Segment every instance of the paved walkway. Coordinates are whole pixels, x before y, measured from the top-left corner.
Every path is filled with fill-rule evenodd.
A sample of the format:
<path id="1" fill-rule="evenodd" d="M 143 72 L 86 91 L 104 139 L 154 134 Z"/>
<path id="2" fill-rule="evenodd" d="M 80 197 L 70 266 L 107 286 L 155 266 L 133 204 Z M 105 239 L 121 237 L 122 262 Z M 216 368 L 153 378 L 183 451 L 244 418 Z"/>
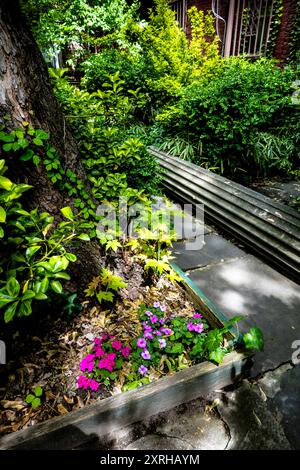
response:
<path id="1" fill-rule="evenodd" d="M 256 325 L 263 331 L 265 342 L 265 350 L 255 355 L 251 378 L 232 391 L 217 391 L 209 397 L 185 405 L 143 424 L 143 431 L 135 432 L 132 440 L 121 448 L 136 449 L 300 449 L 300 365 L 296 366 L 292 363 L 292 344 L 300 338 L 300 290 L 299 286 L 276 271 L 242 248 L 220 236 L 213 228 L 205 224 L 203 249 L 195 251 L 186 251 L 187 240 L 175 243 L 173 253 L 175 257 L 174 261 L 215 304 L 230 318 L 237 314 L 242 314 L 246 318 L 239 324 L 242 332 Z M 186 237 L 190 238 L 195 221 L 188 215 Z"/>

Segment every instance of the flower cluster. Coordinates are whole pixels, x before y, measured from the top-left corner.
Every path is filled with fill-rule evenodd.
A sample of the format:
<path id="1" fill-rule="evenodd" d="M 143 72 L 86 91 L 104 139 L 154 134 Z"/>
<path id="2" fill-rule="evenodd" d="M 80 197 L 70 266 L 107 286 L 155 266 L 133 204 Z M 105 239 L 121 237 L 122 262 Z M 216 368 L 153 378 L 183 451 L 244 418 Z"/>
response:
<path id="1" fill-rule="evenodd" d="M 77 388 L 89 389 L 93 391 L 97 391 L 99 387 L 99 384 L 102 380 L 107 386 L 115 377 L 114 372 L 122 367 L 123 360 L 129 358 L 131 351 L 130 347 L 124 345 L 117 339 L 113 336 L 104 334 L 102 336 L 94 339 L 93 353 L 84 357 L 80 363 L 80 370 L 86 374 L 78 377 L 77 384 Z"/>

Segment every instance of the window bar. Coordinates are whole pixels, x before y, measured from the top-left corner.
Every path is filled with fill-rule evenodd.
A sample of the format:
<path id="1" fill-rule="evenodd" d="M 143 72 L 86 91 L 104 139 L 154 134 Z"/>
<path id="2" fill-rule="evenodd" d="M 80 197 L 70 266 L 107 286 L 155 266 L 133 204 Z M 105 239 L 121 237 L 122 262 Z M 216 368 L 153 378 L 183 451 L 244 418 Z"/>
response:
<path id="1" fill-rule="evenodd" d="M 242 33 L 243 27 L 243 21 L 245 5 L 245 0 L 243 0 L 242 14 L 241 16 L 240 27 L 240 31 L 238 44 L 237 55 L 239 55 L 240 54 L 241 46 Z"/>
<path id="2" fill-rule="evenodd" d="M 267 0 L 263 3 L 265 3 L 264 14 L 263 19 L 263 23 L 261 35 L 259 51 L 259 55 L 263 54 L 262 53 L 262 48 L 263 40 L 265 33 L 265 29 L 267 13 L 268 0 Z"/>
<path id="3" fill-rule="evenodd" d="M 257 32 L 255 40 L 254 49 L 254 55 L 257 55 L 257 45 L 260 29 L 261 18 L 262 6 L 263 0 L 260 0 L 259 14 L 258 19 L 258 23 Z"/>
<path id="4" fill-rule="evenodd" d="M 274 4 L 274 0 L 272 0 L 271 3 L 270 15 L 269 18 L 268 27 L 266 39 L 265 48 L 265 53 L 267 53 L 268 48 L 268 44 L 269 38 L 271 27 L 273 14 Z"/>
<path id="5" fill-rule="evenodd" d="M 237 41 L 237 37 L 239 21 L 240 5 L 240 0 L 238 0 L 237 8 L 236 11 L 235 24 L 235 28 L 234 39 L 232 47 L 232 55 L 239 55 L 237 54 L 236 53 Z"/>

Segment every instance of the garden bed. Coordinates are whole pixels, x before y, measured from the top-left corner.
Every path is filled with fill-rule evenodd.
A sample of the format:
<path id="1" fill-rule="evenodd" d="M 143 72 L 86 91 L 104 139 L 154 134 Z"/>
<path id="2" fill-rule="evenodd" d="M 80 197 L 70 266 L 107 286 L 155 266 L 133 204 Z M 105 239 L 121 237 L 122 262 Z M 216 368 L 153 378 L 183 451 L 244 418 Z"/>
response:
<path id="1" fill-rule="evenodd" d="M 222 364 L 218 366 L 206 361 L 162 378 L 163 373 L 151 372 L 149 384 L 139 388 L 121 393 L 125 377 L 110 390 L 101 385 L 96 392 L 76 389 L 76 380 L 79 373 L 79 363 L 84 351 L 95 337 L 104 331 L 116 335 L 125 343 L 135 336 L 138 320 L 135 313 L 141 303 L 150 304 L 154 298 L 163 298 L 170 309 L 180 309 L 182 315 L 189 315 L 194 311 L 194 307 L 201 311 L 212 327 L 220 327 L 227 319 L 175 265 L 173 266 L 182 277 L 181 285 L 175 285 L 161 278 L 155 287 L 139 287 L 136 300 L 122 300 L 114 312 L 97 308 L 86 308 L 71 321 L 61 316 L 54 321 L 50 332 L 42 329 L 42 325 L 47 326 L 44 320 L 39 327 L 41 337 L 31 336 L 31 342 L 26 344 L 30 336 L 14 337 L 15 360 L 8 364 L 6 383 L 1 389 L 2 420 L 1 429 L 3 434 L 14 433 L 1 439 L 2 448 L 18 447 L 33 448 L 69 448 L 79 445 L 95 436 L 102 436 L 110 430 L 133 423 L 158 412 L 166 410 L 204 394 L 232 383 L 249 365 L 249 353 L 235 352 L 226 355 Z M 36 385 L 43 387 L 43 403 L 35 411 L 23 399 Z M 232 326 L 227 339 L 231 339 L 238 334 Z"/>

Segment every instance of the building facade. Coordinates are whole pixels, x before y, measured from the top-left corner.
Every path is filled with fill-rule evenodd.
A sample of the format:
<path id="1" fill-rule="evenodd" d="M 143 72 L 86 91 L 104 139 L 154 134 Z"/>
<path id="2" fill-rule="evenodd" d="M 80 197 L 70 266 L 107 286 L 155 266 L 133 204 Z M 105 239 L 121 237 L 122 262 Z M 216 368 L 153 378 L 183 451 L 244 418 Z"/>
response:
<path id="1" fill-rule="evenodd" d="M 187 13 L 188 9 L 194 6 L 205 11 L 212 11 L 215 17 L 216 31 L 220 41 L 220 50 L 224 56 L 235 56 L 243 54 L 253 58 L 256 58 L 268 55 L 273 55 L 279 62 L 284 63 L 288 60 L 290 49 L 291 36 L 295 22 L 296 24 L 297 4 L 298 0 L 176 0 L 169 3 L 176 13 L 177 20 L 186 32 L 189 38 L 191 34 Z"/>

